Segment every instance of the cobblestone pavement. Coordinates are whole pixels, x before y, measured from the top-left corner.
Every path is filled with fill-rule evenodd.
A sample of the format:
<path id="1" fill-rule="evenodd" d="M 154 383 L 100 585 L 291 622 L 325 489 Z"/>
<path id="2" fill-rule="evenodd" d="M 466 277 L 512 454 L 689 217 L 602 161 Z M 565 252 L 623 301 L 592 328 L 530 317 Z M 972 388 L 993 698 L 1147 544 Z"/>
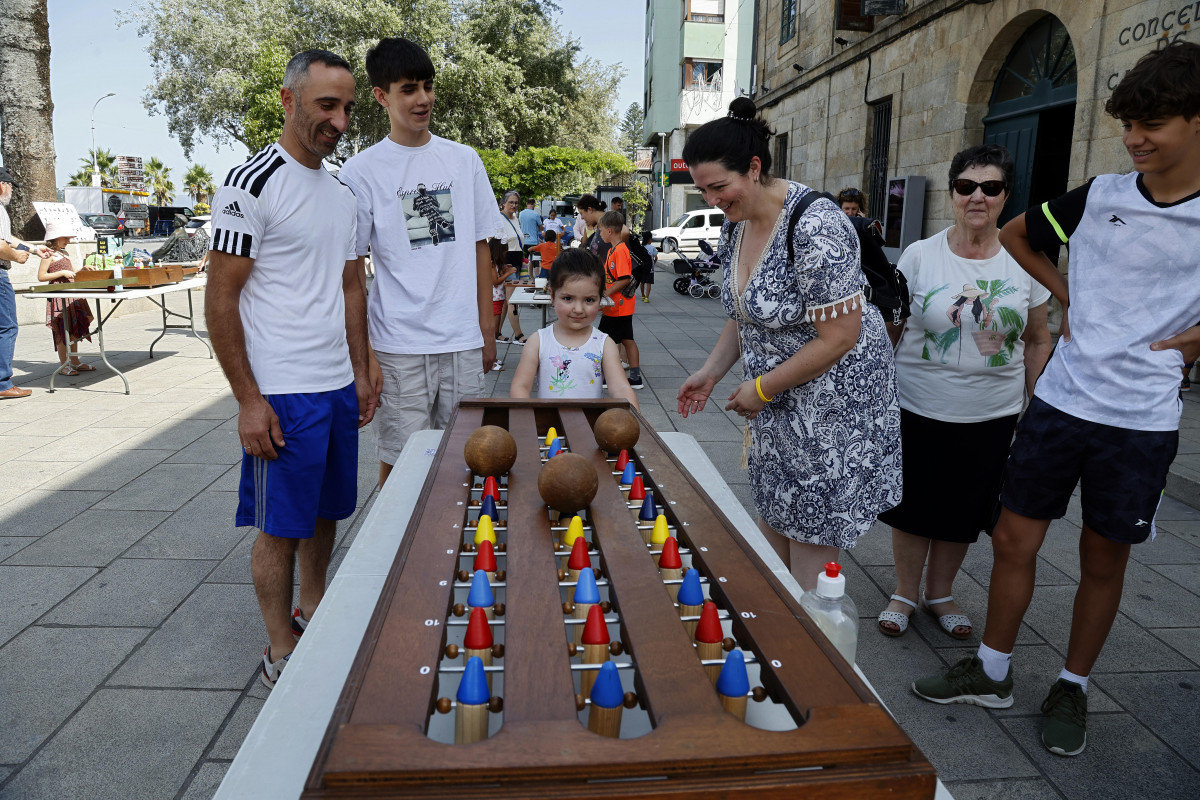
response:
<path id="1" fill-rule="evenodd" d="M 88 343 L 81 350 L 100 371 L 58 380 L 59 392 L 46 392 L 54 359 L 49 333 L 42 325 L 22 326 L 17 346 L 16 381 L 35 390 L 32 398 L 0 402 L 0 798 L 210 798 L 265 700 L 266 691 L 255 677 L 265 638 L 249 574 L 251 531 L 232 527 L 238 473 L 237 409 L 215 360 L 188 333 L 172 332 L 146 357 L 160 317 L 153 311 L 114 319 L 106 329 L 107 347 L 133 387 L 128 397 Z M 1050 756 L 1039 743 L 1039 703 L 1063 663 L 1078 567 L 1079 503 L 1052 527 L 1040 555 L 1036 593 L 1015 651 L 1016 704 L 1003 711 L 922 703 L 908 690 L 913 677 L 942 669 L 975 649 L 978 633 L 965 643 L 952 640 L 921 614 L 906 637 L 891 640 L 876 633 L 873 622 L 893 587 L 890 535 L 879 525 L 844 557 L 850 591 L 862 617 L 858 663 L 958 800 L 981 798 L 1195 798 L 1200 790 L 1200 565 L 1200 453 L 1200 403 L 1186 394 L 1180 450 L 1158 518 L 1158 539 L 1133 549 L 1121 610 L 1091 682 L 1088 749 L 1073 760 Z M 678 296 L 661 264 L 651 304 L 638 303 L 634 324 L 647 386 L 639 395 L 644 416 L 657 428 L 694 435 L 742 502 L 751 507 L 746 473 L 739 468 L 742 433 L 738 418 L 713 407 L 685 421 L 674 412 L 676 390 L 687 373 L 701 365 L 725 320 L 718 301 Z M 981 630 L 992 554 L 985 536 L 970 552 L 954 592 Z M 373 432 L 362 431 L 357 513 L 340 526 L 333 567 L 337 567 L 376 495 Z M 505 368 L 487 378 L 490 392 L 506 393 L 521 347 L 500 345 Z M 537 329 L 539 314 L 527 310 L 521 317 L 527 332 Z M 713 395 L 733 390 L 729 377 Z"/>

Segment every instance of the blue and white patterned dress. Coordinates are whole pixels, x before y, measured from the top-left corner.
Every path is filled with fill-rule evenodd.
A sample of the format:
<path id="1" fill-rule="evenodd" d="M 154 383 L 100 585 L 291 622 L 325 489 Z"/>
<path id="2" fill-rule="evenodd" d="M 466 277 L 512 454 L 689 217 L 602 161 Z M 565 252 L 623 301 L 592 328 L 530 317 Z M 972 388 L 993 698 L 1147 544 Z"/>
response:
<path id="1" fill-rule="evenodd" d="M 775 531 L 801 542 L 850 548 L 881 513 L 901 500 L 901 453 L 899 414 L 894 363 L 881 315 L 875 306 L 862 301 L 863 274 L 860 266 L 858 236 L 838 206 L 826 200 L 815 201 L 799 220 L 794 235 L 795 264 L 788 263 L 787 222 L 797 201 L 812 189 L 790 182 L 785 202 L 757 268 L 751 272 L 743 298 L 736 298 L 737 262 L 744 223 L 725 223 L 718 251 L 724 270 L 722 301 L 727 313 L 737 322 L 746 379 L 763 375 L 789 358 L 817 336 L 814 321 L 863 306 L 861 330 L 856 345 L 822 376 L 777 394 L 750 423 L 749 474 L 757 512 Z"/>

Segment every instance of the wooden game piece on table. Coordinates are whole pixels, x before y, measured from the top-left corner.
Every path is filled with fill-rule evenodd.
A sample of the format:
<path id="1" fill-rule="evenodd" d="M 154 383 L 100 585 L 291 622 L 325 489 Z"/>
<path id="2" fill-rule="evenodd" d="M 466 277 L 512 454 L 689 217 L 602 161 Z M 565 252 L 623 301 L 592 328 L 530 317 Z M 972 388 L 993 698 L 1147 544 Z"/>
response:
<path id="1" fill-rule="evenodd" d="M 629 496 L 629 491 L 636 476 L 636 470 L 633 463 L 628 463 L 623 470 L 620 478 L 619 483 L 623 498 L 628 502 Z"/>
<path id="2" fill-rule="evenodd" d="M 716 683 L 716 689 L 723 708 L 741 720 L 745 720 L 748 696 L 750 691 L 748 677 L 742 652 L 735 649 L 727 654 L 724 664 L 721 668 Z"/>
<path id="3" fill-rule="evenodd" d="M 593 605 L 589 609 L 581 638 L 583 648 L 581 663 L 599 665 L 608 661 L 610 640 L 607 624 L 604 619 L 603 613 L 599 605 Z M 581 694 L 589 696 L 598 674 L 598 670 L 584 670 L 580 672 L 581 682 Z"/>
<path id="4" fill-rule="evenodd" d="M 619 738 L 623 706 L 625 698 L 621 688 L 620 678 L 616 666 L 611 662 L 605 662 L 601 667 L 596 678 L 590 694 L 591 700 L 588 721 L 588 729 L 600 735 L 612 738 Z"/>
<path id="5" fill-rule="evenodd" d="M 695 568 L 691 568 L 686 571 L 677 594 L 678 609 L 681 617 L 694 617 L 699 615 L 704 601 L 703 592 L 700 582 L 698 572 Z M 684 625 L 690 637 L 694 636 L 697 620 L 684 620 Z"/>
<path id="6" fill-rule="evenodd" d="M 474 538 L 474 543 L 477 547 L 482 541 L 488 541 L 495 545 L 497 541 L 492 520 L 490 516 L 486 515 L 481 515 L 478 521 Z"/>
<path id="7" fill-rule="evenodd" d="M 556 437 L 549 446 L 547 453 L 547 459 L 551 459 L 560 454 L 563 450 L 561 439 Z"/>
<path id="8" fill-rule="evenodd" d="M 473 743 L 486 739 L 488 734 L 489 711 L 488 704 L 490 693 L 482 660 L 478 657 L 472 657 L 467 660 L 466 667 L 462 675 L 456 696 L 455 743 L 460 745 Z"/>
<path id="9" fill-rule="evenodd" d="M 486 614 L 482 608 L 472 608 L 463 644 L 462 652 L 465 660 L 475 657 L 479 658 L 485 667 L 492 665 L 494 639 L 487 618 Z M 485 672 L 489 693 L 492 685 L 491 674 Z"/>
<path id="10" fill-rule="evenodd" d="M 606 411 L 599 415 L 593 425 L 593 433 L 599 447 L 607 453 L 611 453 L 631 449 L 635 446 L 640 436 L 640 425 L 634 415 L 626 409 L 614 408 Z"/>
<path id="11" fill-rule="evenodd" d="M 579 620 L 586 620 L 591 608 L 601 601 L 593 572 L 589 569 L 580 570 L 572 599 L 573 605 L 573 618 Z M 574 625 L 574 634 L 572 638 L 576 645 L 581 644 L 583 625 Z"/>
<path id="12" fill-rule="evenodd" d="M 517 455 L 516 441 L 506 429 L 492 425 L 485 425 L 476 429 L 468 438 L 464 447 L 464 459 L 475 474 L 488 477 L 496 477 L 507 474 L 515 462 Z"/>
<path id="13" fill-rule="evenodd" d="M 665 516 L 661 513 L 656 516 L 651 534 L 649 543 L 653 546 L 658 547 L 665 545 L 667 539 L 672 538 L 669 531 L 669 526 Z"/>
<path id="14" fill-rule="evenodd" d="M 558 434 L 555 427 L 550 427 L 545 437 L 544 442 L 544 446 L 548 448 L 557 437 L 558 439 Z"/>
<path id="15" fill-rule="evenodd" d="M 567 562 L 567 580 L 577 582 L 582 571 L 591 571 L 591 562 L 586 539 L 581 536 L 576 539 Z"/>
<path id="16" fill-rule="evenodd" d="M 618 452 L 615 468 L 618 473 L 622 473 L 629 462 L 629 455 L 627 450 L 623 449 Z"/>
<path id="17" fill-rule="evenodd" d="M 723 634 L 717 606 L 712 600 L 704 602 L 700 615 L 700 619 L 696 627 L 695 636 L 697 654 L 702 661 L 719 660 L 722 652 Z M 705 665 L 706 672 L 715 685 L 723 666 L 718 664 Z"/>
<path id="18" fill-rule="evenodd" d="M 483 570 L 479 570 L 474 573 L 468 595 L 467 606 L 472 609 L 482 609 L 488 620 L 494 619 L 495 598 L 486 574 Z"/>
<path id="19" fill-rule="evenodd" d="M 653 533 L 653 524 L 659 515 L 654 498 L 652 494 L 648 494 L 644 499 L 637 516 L 638 525 L 645 543 L 650 545 Z"/>
<path id="20" fill-rule="evenodd" d="M 484 572 L 490 583 L 497 581 L 497 568 L 493 545 L 491 541 L 485 538 L 477 544 L 477 551 L 473 563 L 472 570 L 472 574 L 479 571 Z"/>
<path id="21" fill-rule="evenodd" d="M 494 522 L 499 518 L 496 506 L 496 501 L 491 495 L 487 495 L 482 498 L 479 509 L 479 516 L 489 516 Z"/>
<path id="22" fill-rule="evenodd" d="M 662 551 L 659 557 L 658 564 L 661 577 L 665 581 L 682 579 L 682 564 L 678 550 L 677 540 L 673 536 L 669 536 L 663 544 Z M 667 584 L 666 588 L 674 602 L 677 598 L 680 584 Z"/>
<path id="23" fill-rule="evenodd" d="M 639 503 L 647 497 L 642 477 L 639 475 L 635 475 L 629 489 L 628 500 L 632 503 Z"/>
<path id="24" fill-rule="evenodd" d="M 492 497 L 497 504 L 500 500 L 500 493 L 498 481 L 495 476 L 486 476 L 482 491 L 482 497 Z"/>
<path id="25" fill-rule="evenodd" d="M 572 514 L 588 506 L 595 497 L 598 486 L 598 478 L 594 467 L 588 458 L 578 453 L 565 452 L 546 462 L 538 474 L 538 491 L 545 503 L 553 509 L 563 514 Z"/>

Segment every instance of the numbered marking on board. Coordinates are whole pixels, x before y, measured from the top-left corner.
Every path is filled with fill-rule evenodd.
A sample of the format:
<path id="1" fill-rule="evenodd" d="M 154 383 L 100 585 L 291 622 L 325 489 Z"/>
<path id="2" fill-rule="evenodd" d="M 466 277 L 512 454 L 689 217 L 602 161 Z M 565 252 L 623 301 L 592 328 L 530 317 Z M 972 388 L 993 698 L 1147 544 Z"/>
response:
<path id="1" fill-rule="evenodd" d="M 698 549 L 703 552 L 708 552 L 708 548 L 706 546 L 702 546 Z"/>
<path id="2" fill-rule="evenodd" d="M 746 611 L 742 611 L 744 612 L 740 612 L 740 616 L 746 619 L 751 619 L 756 618 L 756 614 L 752 612 Z"/>
<path id="3" fill-rule="evenodd" d="M 782 666 L 780 661 L 778 660 L 773 660 L 770 662 L 772 667 L 776 668 L 780 668 Z"/>
<path id="4" fill-rule="evenodd" d="M 455 550 L 451 549 L 447 549 L 446 552 L 448 554 L 454 554 L 455 552 Z"/>
<path id="5" fill-rule="evenodd" d="M 419 673 L 422 675 L 426 675 L 430 673 L 432 669 L 426 665 L 420 668 Z"/>
<path id="6" fill-rule="evenodd" d="M 718 581 L 723 583 L 728 581 L 727 580 L 724 576 L 718 576 Z"/>
<path id="7" fill-rule="evenodd" d="M 443 587 L 447 585 L 448 581 L 444 580 L 440 580 L 442 581 L 439 581 L 439 586 L 443 586 Z"/>
<path id="8" fill-rule="evenodd" d="M 435 619 L 426 619 L 423 624 L 427 627 L 435 627 L 440 625 L 440 621 Z"/>
<path id="9" fill-rule="evenodd" d="M 461 506 L 464 504 L 463 501 L 458 501 L 456 504 L 456 505 Z"/>

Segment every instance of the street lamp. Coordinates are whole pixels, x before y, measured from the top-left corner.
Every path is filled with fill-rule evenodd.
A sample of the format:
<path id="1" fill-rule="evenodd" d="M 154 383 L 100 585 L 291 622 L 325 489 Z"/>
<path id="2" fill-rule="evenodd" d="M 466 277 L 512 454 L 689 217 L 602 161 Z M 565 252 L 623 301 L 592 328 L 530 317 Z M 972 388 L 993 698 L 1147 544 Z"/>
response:
<path id="1" fill-rule="evenodd" d="M 97 163 L 95 139 L 95 114 L 96 108 L 101 101 L 109 97 L 115 96 L 116 93 L 111 92 L 99 98 L 93 106 L 91 117 L 92 150 L 93 162 L 92 184 L 95 188 L 101 186 L 101 182 Z"/>

